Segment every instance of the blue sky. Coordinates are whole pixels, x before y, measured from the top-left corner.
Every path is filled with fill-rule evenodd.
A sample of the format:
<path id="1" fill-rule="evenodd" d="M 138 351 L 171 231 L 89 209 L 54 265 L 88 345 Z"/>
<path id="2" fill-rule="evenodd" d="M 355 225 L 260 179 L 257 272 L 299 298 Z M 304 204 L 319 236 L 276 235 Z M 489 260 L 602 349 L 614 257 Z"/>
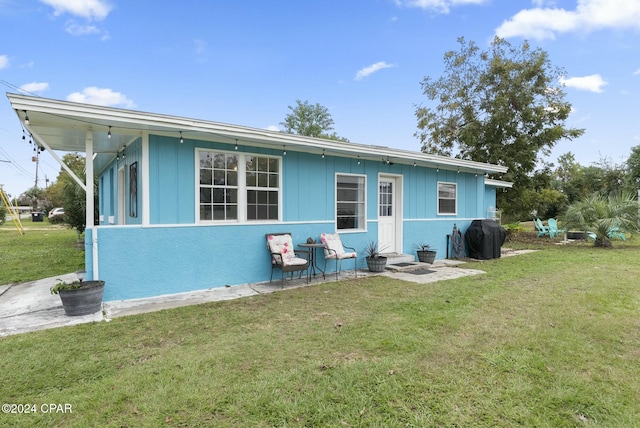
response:
<path id="1" fill-rule="evenodd" d="M 577 140 L 559 142 L 547 162 L 570 150 L 584 166 L 605 158 L 621 164 L 640 141 L 640 0 L 304 0 L 249 1 L 233 0 L 164 2 L 145 0 L 0 0 L 0 87 L 3 93 L 22 89 L 41 96 L 276 130 L 297 98 L 327 107 L 335 122 L 335 133 L 354 142 L 417 150 L 415 106 L 428 102 L 421 92 L 420 82 L 426 75 L 437 79 L 443 72 L 443 53 L 459 48 L 455 40 L 461 35 L 485 48 L 496 34 L 518 45 L 525 39 L 549 53 L 552 64 L 564 68 L 567 99 L 574 107 L 567 125 L 586 129 L 585 135 Z M 36 165 L 31 161 L 32 149 L 20 139 L 23 131 L 5 96 L 0 97 L 0 161 L 0 181 L 7 192 L 16 195 L 34 185 Z M 38 185 L 45 186 L 44 177 L 55 180 L 60 168 L 50 155 L 43 153 Z"/>

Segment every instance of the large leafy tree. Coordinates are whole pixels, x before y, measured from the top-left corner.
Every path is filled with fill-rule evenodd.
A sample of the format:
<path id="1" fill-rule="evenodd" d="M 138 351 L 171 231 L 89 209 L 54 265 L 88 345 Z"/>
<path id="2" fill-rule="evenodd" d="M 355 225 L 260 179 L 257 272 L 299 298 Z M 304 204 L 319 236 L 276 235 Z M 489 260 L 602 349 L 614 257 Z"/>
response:
<path id="1" fill-rule="evenodd" d="M 585 130 L 568 128 L 563 124 L 571 112 L 571 105 L 566 101 L 562 83 L 563 69 L 551 65 L 547 52 L 540 49 L 532 49 L 527 41 L 518 46 L 513 46 L 506 40 L 496 37 L 488 49 L 483 51 L 473 42 L 468 42 L 463 38 L 458 38 L 459 50 L 446 52 L 444 56 L 445 70 L 443 75 L 435 80 L 427 76 L 421 82 L 423 93 L 434 106 L 420 105 L 416 110 L 419 131 L 415 133 L 420 141 L 424 152 L 507 166 L 510 171 L 502 178 L 515 182 L 508 199 L 500 201 L 504 210 L 515 213 L 518 208 L 510 206 L 509 201 L 516 199 L 525 189 L 538 162 L 540 155 L 548 155 L 552 147 L 561 139 L 579 137 Z"/>
<path id="2" fill-rule="evenodd" d="M 555 171 L 555 175 L 556 179 L 555 186 L 567 196 L 567 200 L 569 204 L 576 202 L 586 197 L 596 193 L 606 196 L 619 193 L 625 190 L 625 183 L 629 181 L 624 165 L 619 165 L 607 158 L 603 158 L 589 166 L 582 166 L 576 162 L 573 154 L 569 152 L 558 158 L 558 166 Z"/>
<path id="3" fill-rule="evenodd" d="M 29 189 L 20 195 L 18 199 L 19 205 L 30 205 L 34 211 L 40 210 L 44 207 L 41 206 L 45 196 L 44 194 L 44 190 L 36 186 L 34 186 Z"/>
<path id="4" fill-rule="evenodd" d="M 625 187 L 631 192 L 637 192 L 640 187 L 640 145 L 632 148 L 631 153 L 629 157 L 626 162 L 626 171 L 627 171 Z"/>
<path id="5" fill-rule="evenodd" d="M 66 183 L 73 181 L 67 171 L 61 167 L 56 180 L 46 188 L 45 193 L 46 196 L 51 208 L 64 206 L 63 196 L 62 198 L 63 189 Z M 84 157 L 72 153 L 68 153 L 63 156 L 63 160 L 68 167 L 79 177 L 84 177 L 84 172 L 85 161 Z"/>
<path id="6" fill-rule="evenodd" d="M 280 124 L 284 128 L 284 132 L 299 135 L 312 137 L 330 139 L 340 141 L 349 142 L 347 138 L 340 137 L 334 132 L 328 133 L 333 130 L 334 122 L 327 108 L 317 103 L 313 105 L 308 102 L 296 99 L 296 107 L 288 106 L 291 111 Z"/>

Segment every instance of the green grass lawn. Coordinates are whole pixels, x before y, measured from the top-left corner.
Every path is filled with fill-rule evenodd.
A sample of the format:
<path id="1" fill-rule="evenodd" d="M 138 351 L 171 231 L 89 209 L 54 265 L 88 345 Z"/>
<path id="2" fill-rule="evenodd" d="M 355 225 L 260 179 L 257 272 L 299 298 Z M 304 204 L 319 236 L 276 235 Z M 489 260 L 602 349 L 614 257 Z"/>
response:
<path id="1" fill-rule="evenodd" d="M 380 277 L 324 284 L 270 294 L 115 319 L 110 322 L 81 325 L 0 338 L 0 395 L 6 403 L 36 404 L 37 414 L 0 414 L 0 426 L 111 426 L 115 427 L 198 426 L 234 427 L 307 426 L 415 426 L 503 427 L 518 426 L 563 427 L 583 426 L 630 427 L 639 425 L 640 290 L 638 286 L 640 245 L 633 239 L 607 250 L 584 245 L 557 246 L 548 240 L 536 241 L 538 252 L 465 266 L 485 270 L 487 274 L 423 285 Z M 42 413 L 41 404 L 70 404 L 73 413 Z"/>
<path id="2" fill-rule="evenodd" d="M 29 219 L 22 221 L 25 231 L 24 235 L 19 234 L 13 222 L 8 221 L 0 227 L 0 284 L 6 284 L 34 280 L 77 271 L 84 268 L 84 251 L 77 248 L 77 235 L 75 231 L 60 225 L 50 225 L 47 220 L 43 222 L 33 222 Z"/>

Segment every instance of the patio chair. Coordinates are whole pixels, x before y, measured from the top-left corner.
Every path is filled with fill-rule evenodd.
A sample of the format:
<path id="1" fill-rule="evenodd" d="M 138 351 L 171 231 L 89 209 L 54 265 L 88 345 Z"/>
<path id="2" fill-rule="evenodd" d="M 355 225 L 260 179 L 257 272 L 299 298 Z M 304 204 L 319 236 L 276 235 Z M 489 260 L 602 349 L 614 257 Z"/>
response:
<path id="1" fill-rule="evenodd" d="M 560 233 L 564 233 L 567 231 L 563 229 L 559 229 L 558 226 L 557 221 L 553 218 L 549 218 L 547 221 L 548 225 L 548 229 L 550 238 L 552 238 L 557 237 Z"/>
<path id="2" fill-rule="evenodd" d="M 549 228 L 548 226 L 544 226 L 542 222 L 539 218 L 534 219 L 534 224 L 537 231 L 537 237 L 546 236 L 544 235 L 549 235 Z"/>
<path id="3" fill-rule="evenodd" d="M 294 272 L 299 272 L 300 279 L 303 271 L 308 271 L 309 263 L 309 251 L 305 250 L 295 250 L 290 233 L 273 233 L 271 234 L 266 234 L 267 248 L 269 250 L 271 259 L 271 270 L 270 283 L 272 280 L 274 269 L 281 269 L 281 281 L 284 282 L 284 277 L 285 273 L 291 273 L 292 277 Z M 305 258 L 297 257 L 304 254 Z M 307 283 L 309 279 L 307 276 Z"/>
<path id="4" fill-rule="evenodd" d="M 336 278 L 337 280 L 342 267 L 342 261 L 346 259 L 354 259 L 354 272 L 357 279 L 357 252 L 353 247 L 344 246 L 341 240 L 340 235 L 336 233 L 332 234 L 326 233 L 320 233 L 321 242 L 325 245 L 324 254 L 325 252 L 325 271 L 326 269 L 327 260 L 335 259 L 336 263 Z M 351 251 L 345 251 L 345 248 L 349 250 Z"/>
<path id="5" fill-rule="evenodd" d="M 626 240 L 626 238 L 623 230 L 621 230 L 619 226 L 615 226 L 611 228 L 608 231 L 607 235 L 609 239 L 617 239 Z"/>

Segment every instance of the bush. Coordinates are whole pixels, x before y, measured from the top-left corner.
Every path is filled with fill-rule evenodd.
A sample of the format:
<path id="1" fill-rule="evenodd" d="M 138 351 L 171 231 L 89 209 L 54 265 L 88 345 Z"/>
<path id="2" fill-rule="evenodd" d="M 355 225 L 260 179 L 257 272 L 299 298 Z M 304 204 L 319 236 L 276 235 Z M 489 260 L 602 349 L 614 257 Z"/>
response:
<path id="1" fill-rule="evenodd" d="M 6 220 L 6 216 L 7 212 L 6 208 L 4 206 L 0 206 L 0 225 L 4 224 Z"/>
<path id="2" fill-rule="evenodd" d="M 507 239 L 512 239 L 517 238 L 517 237 L 524 229 L 523 225 L 522 227 L 519 222 L 516 222 L 505 225 L 505 228 L 507 232 Z"/>
<path id="3" fill-rule="evenodd" d="M 64 215 L 58 215 L 48 219 L 50 224 L 61 224 L 66 223 L 66 216 Z"/>

